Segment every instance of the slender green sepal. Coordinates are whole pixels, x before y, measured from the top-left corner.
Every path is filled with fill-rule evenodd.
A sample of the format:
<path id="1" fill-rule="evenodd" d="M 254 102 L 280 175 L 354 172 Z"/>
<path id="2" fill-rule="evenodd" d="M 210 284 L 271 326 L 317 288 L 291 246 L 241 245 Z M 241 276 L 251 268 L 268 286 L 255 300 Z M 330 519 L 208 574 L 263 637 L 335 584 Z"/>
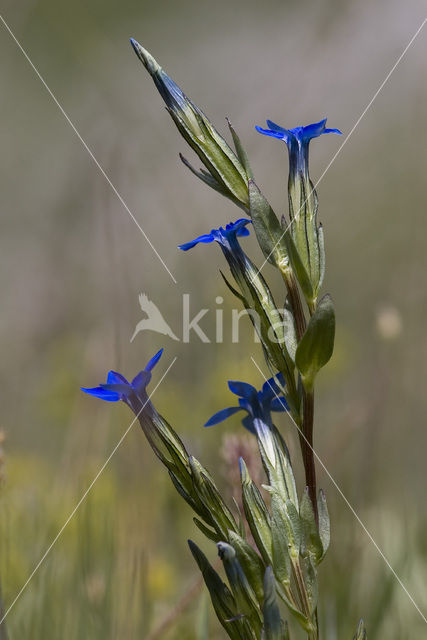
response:
<path id="1" fill-rule="evenodd" d="M 202 533 L 210 540 L 216 543 L 219 539 L 219 534 L 215 531 L 205 525 L 206 524 L 197 518 L 195 517 L 194 516 L 193 521 Z"/>
<path id="2" fill-rule="evenodd" d="M 221 270 L 220 273 L 227 287 L 243 304 L 246 308 L 249 305 L 243 295 L 236 290 L 229 282 L 225 276 Z"/>
<path id="3" fill-rule="evenodd" d="M 272 490 L 282 497 L 283 500 L 291 500 L 297 508 L 298 502 L 295 483 L 288 450 L 280 434 L 274 425 L 270 426 L 257 419 L 254 422 L 258 443 L 263 464 L 265 470 Z"/>
<path id="4" fill-rule="evenodd" d="M 264 624 L 263 631 L 265 640 L 281 640 L 285 637 L 284 632 L 284 627 L 277 600 L 276 589 L 276 585 L 273 571 L 271 567 L 267 567 L 264 576 L 264 592 L 263 615 Z"/>
<path id="5" fill-rule="evenodd" d="M 272 499 L 272 518 L 271 523 L 273 567 L 277 580 L 284 588 L 289 590 L 291 578 L 291 563 L 289 554 L 287 522 L 285 526 L 283 521 L 284 519 L 282 507 L 282 502 L 276 499 Z"/>
<path id="6" fill-rule="evenodd" d="M 273 527 L 276 527 L 278 532 L 282 532 L 282 545 L 283 547 L 282 554 L 284 554 L 284 549 L 286 548 L 291 561 L 298 559 L 301 544 L 302 534 L 301 524 L 299 514 L 293 503 L 289 500 L 285 500 L 276 493 L 273 493 L 271 501 L 272 519 Z"/>
<path id="7" fill-rule="evenodd" d="M 284 269 L 289 262 L 285 246 L 284 238 L 284 234 L 277 217 L 268 202 L 259 189 L 253 180 L 249 180 L 249 192 L 250 214 L 258 241 L 265 257 L 269 262 L 280 269 Z"/>
<path id="8" fill-rule="evenodd" d="M 222 538 L 226 538 L 229 529 L 238 531 L 238 527 L 233 515 L 225 503 L 210 475 L 197 459 L 190 455 L 189 459 L 195 490 L 200 499 L 207 507 L 211 516 L 212 522 L 217 532 Z"/>
<path id="9" fill-rule="evenodd" d="M 263 577 L 265 569 L 265 565 L 262 559 L 251 545 L 239 535 L 233 531 L 229 531 L 229 541 L 236 553 L 238 559 L 248 580 L 248 581 L 255 593 L 259 602 L 261 602 L 263 597 Z"/>
<path id="10" fill-rule="evenodd" d="M 317 571 L 313 559 L 311 555 L 307 555 L 306 557 L 300 559 L 300 565 L 302 572 L 304 583 L 304 588 L 307 595 L 311 614 L 315 612 L 318 600 L 318 588 Z"/>
<path id="11" fill-rule="evenodd" d="M 257 634 L 261 632 L 262 624 L 260 611 L 256 595 L 249 582 L 237 558 L 234 548 L 229 544 L 225 542 L 217 542 L 218 553 L 224 565 L 224 568 L 240 614 L 242 614 L 246 617 Z"/>
<path id="12" fill-rule="evenodd" d="M 240 161 L 244 168 L 249 179 L 253 179 L 253 173 L 249 161 L 247 154 L 241 142 L 239 137 L 227 117 L 227 122 L 232 136 L 237 155 Z"/>
<path id="13" fill-rule="evenodd" d="M 180 153 L 179 156 L 183 164 L 197 177 L 208 186 L 215 190 L 222 195 L 229 197 L 228 193 L 226 189 L 222 183 L 221 183 L 209 173 L 202 169 L 196 170 L 186 158 L 183 154 Z"/>
<path id="14" fill-rule="evenodd" d="M 257 487 L 250 477 L 247 466 L 241 457 L 239 461 L 242 486 L 242 497 L 245 514 L 250 530 L 257 546 L 266 565 L 270 565 L 272 557 L 272 544 L 270 524 L 270 516 L 263 499 Z"/>

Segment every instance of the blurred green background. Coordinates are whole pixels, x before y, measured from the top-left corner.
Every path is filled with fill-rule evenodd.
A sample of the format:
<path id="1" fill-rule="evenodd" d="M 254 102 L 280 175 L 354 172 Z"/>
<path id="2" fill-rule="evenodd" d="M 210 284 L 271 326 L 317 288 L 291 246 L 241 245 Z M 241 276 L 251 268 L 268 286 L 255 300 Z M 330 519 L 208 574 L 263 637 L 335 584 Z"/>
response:
<path id="1" fill-rule="evenodd" d="M 215 471 L 220 486 L 229 491 L 230 442 L 223 438 L 231 432 L 247 440 L 237 417 L 210 431 L 200 427 L 213 412 L 231 403 L 225 380 L 242 378 L 259 386 L 262 381 L 249 356 L 262 363 L 262 354 L 246 329 L 239 344 L 232 344 L 226 328 L 224 344 L 202 344 L 194 335 L 189 345 L 146 331 L 129 342 L 141 314 L 137 294 L 145 291 L 158 306 L 176 333 L 181 331 L 182 293 L 190 293 L 191 309 L 211 308 L 202 326 L 213 337 L 215 298 L 223 295 L 226 318 L 234 302 L 218 274 L 225 266 L 218 247 L 199 247 L 185 256 L 175 246 L 241 215 L 232 205 L 200 184 L 178 161 L 179 150 L 193 160 L 175 129 L 152 82 L 129 46 L 128 37 L 136 37 L 224 133 L 228 115 L 248 149 L 257 180 L 278 212 L 286 209 L 287 158 L 284 145 L 257 135 L 253 127 L 269 118 L 289 128 L 328 117 L 328 124 L 348 134 L 424 18 L 423 0 L 370 2 L 235 0 L 165 2 L 30 0 L 2 0 L 0 12 L 176 278 L 175 285 L 6 30 L 0 24 L 2 226 L 0 260 L 2 358 L 1 403 L 0 577 L 6 609 L 12 602 L 133 418 L 124 406 L 109 406 L 81 394 L 79 386 L 94 386 L 112 368 L 133 376 L 162 345 L 166 354 L 155 372 L 154 385 L 176 355 L 178 359 L 157 391 L 154 402 L 205 465 Z M 325 226 L 328 268 L 325 286 L 335 300 L 338 323 L 335 356 L 318 381 L 315 449 L 423 611 L 427 611 L 426 411 L 427 347 L 425 332 L 427 304 L 426 141 L 427 26 L 419 35 L 319 185 L 320 218 Z M 198 579 L 185 539 L 200 541 L 188 508 L 180 501 L 135 425 L 7 617 L 10 639 L 137 639 L 150 637 Z M 370 638 L 424 638 L 426 625 L 322 469 L 318 481 L 327 493 L 333 528 L 331 551 L 321 569 L 320 623 L 327 640 L 351 638 L 360 616 L 365 618 Z M 170 628 L 156 637 L 198 640 L 224 637 L 199 591 Z M 343 141 L 332 135 L 312 143 L 311 174 L 317 180 Z M 296 435 L 285 415 L 279 424 L 299 465 Z M 279 300 L 283 293 L 276 275 L 268 265 L 263 270 Z M 244 245 L 259 265 L 263 260 L 252 237 Z M 215 560 L 215 546 L 201 543 L 211 559 Z"/>

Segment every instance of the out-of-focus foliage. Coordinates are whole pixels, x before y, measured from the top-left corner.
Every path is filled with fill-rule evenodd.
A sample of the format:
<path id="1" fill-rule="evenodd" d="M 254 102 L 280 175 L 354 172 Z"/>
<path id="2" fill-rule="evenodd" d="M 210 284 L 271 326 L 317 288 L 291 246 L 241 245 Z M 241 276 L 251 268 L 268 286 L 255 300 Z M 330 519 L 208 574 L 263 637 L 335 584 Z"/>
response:
<path id="1" fill-rule="evenodd" d="M 272 196 L 275 212 L 285 210 L 285 183 L 279 192 L 277 176 L 287 174 L 286 148 L 261 143 L 252 126 L 268 117 L 290 126 L 325 116 L 347 134 L 425 16 L 422 0 L 368 3 L 248 1 L 205 3 L 158 3 L 8 0 L 2 6 L 3 15 L 177 279 L 175 286 L 5 30 L 1 30 L 2 146 L 0 173 L 2 232 L 0 262 L 2 312 L 1 425 L 6 435 L 0 506 L 0 574 L 5 604 L 10 604 L 131 421 L 122 407 L 109 411 L 79 394 L 78 386 L 97 382 L 99 373 L 112 367 L 137 372 L 157 347 L 164 346 L 169 357 L 179 358 L 156 396 L 156 403 L 209 470 L 224 468 L 219 430 L 233 429 L 233 422 L 210 432 L 199 426 L 227 402 L 224 380 L 234 378 L 261 383 L 250 359 L 252 331 L 242 329 L 242 343 L 232 345 L 227 323 L 223 345 L 201 344 L 195 336 L 187 346 L 147 332 L 129 342 L 140 316 L 138 294 L 144 290 L 161 309 L 177 336 L 181 334 L 181 293 L 191 292 L 191 309 L 221 307 L 226 317 L 235 301 L 215 274 L 219 265 L 218 251 L 206 252 L 202 261 L 179 255 L 176 245 L 229 221 L 234 212 L 227 202 L 202 187 L 177 159 L 183 146 L 166 115 L 159 117 L 159 99 L 127 43 L 130 35 L 148 47 L 217 124 L 228 115 L 250 154 L 259 185 Z M 421 33 L 320 184 L 320 219 L 327 230 L 328 282 L 339 319 L 335 352 L 327 371 L 320 374 L 316 450 L 421 606 L 427 608 L 425 578 L 427 518 L 425 507 L 426 396 L 421 383 L 427 376 L 425 329 L 427 249 L 424 183 L 426 167 L 424 126 L 427 89 L 422 82 L 427 40 Z M 193 582 L 196 573 L 185 540 L 192 526 L 190 510 L 182 507 L 135 426 L 7 618 L 11 639 L 142 638 L 159 624 Z M 328 640 L 351 638 L 361 611 L 370 637 L 421 637 L 425 625 L 321 469 L 319 483 L 327 490 L 334 548 L 323 564 L 320 608 L 327 612 L 320 624 Z M 206 610 L 196 597 L 164 638 L 204 638 Z M 315 182 L 329 163 L 337 142 L 326 140 L 312 151 L 312 175 Z M 297 456 L 296 437 L 284 415 L 278 422 Z M 224 637 L 211 615 L 209 640 Z M 212 310 L 202 324 L 212 339 L 214 332 Z M 201 545 L 196 528 L 190 534 Z"/>

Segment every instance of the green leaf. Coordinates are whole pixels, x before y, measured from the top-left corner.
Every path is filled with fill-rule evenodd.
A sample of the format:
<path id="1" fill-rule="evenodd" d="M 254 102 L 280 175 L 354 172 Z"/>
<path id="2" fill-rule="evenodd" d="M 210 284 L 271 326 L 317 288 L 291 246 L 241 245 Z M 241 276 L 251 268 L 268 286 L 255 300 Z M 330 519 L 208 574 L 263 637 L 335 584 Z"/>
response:
<path id="1" fill-rule="evenodd" d="M 318 531 L 312 504 L 308 494 L 308 490 L 306 487 L 300 505 L 300 517 L 302 528 L 302 546 L 301 551 L 302 555 L 310 555 L 316 564 L 319 564 L 324 555 L 323 545 Z"/>
<path id="2" fill-rule="evenodd" d="M 331 297 L 327 293 L 319 302 L 317 307 L 297 348 L 295 361 L 298 369 L 300 371 L 304 384 L 308 390 L 311 390 L 316 375 L 321 368 L 326 365 L 332 355 L 334 343 L 335 331 L 335 316 L 334 309 Z"/>
<path id="3" fill-rule="evenodd" d="M 285 247 L 285 234 L 282 229 L 276 215 L 267 201 L 253 180 L 249 180 L 249 197 L 250 213 L 257 239 L 265 257 L 270 263 L 279 268 L 284 268 L 288 263 L 288 259 Z"/>
<path id="4" fill-rule="evenodd" d="M 330 520 L 325 495 L 323 491 L 324 490 L 320 490 L 317 502 L 318 508 L 319 534 L 322 544 L 323 549 L 322 560 L 325 555 L 329 547 L 330 541 Z"/>

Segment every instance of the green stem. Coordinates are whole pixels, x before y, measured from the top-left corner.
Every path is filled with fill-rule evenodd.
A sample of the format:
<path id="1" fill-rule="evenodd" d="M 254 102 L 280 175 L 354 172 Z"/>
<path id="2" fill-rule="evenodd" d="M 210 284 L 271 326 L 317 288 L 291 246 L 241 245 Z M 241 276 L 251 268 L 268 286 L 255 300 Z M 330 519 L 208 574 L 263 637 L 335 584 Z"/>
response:
<path id="1" fill-rule="evenodd" d="M 316 522 L 318 525 L 317 491 L 316 482 L 316 473 L 313 446 L 313 432 L 314 410 L 314 394 L 312 390 L 308 391 L 304 388 L 303 393 L 303 416 L 302 433 L 300 433 L 300 442 L 305 472 L 306 484 L 315 516 Z"/>
<path id="2" fill-rule="evenodd" d="M 309 640 L 318 640 L 317 613 L 314 617 L 314 623 L 313 620 L 312 613 L 303 575 L 300 567 L 299 559 L 296 559 L 292 564 L 293 572 L 298 593 L 303 613 L 313 626 L 313 628 L 307 632 Z"/>

